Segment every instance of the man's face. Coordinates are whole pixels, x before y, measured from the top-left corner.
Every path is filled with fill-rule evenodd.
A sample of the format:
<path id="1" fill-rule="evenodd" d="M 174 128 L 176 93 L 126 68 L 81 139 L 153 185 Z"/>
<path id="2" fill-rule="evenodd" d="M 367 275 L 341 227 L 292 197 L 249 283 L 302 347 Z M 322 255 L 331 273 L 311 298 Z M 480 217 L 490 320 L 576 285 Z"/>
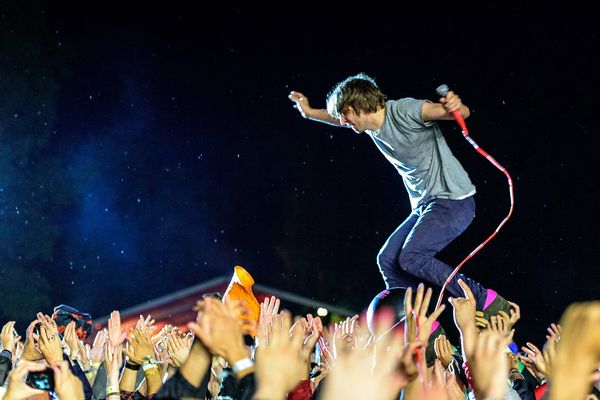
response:
<path id="1" fill-rule="evenodd" d="M 366 116 L 364 113 L 356 112 L 353 108 L 349 107 L 346 111 L 342 112 L 340 116 L 340 125 L 352 128 L 356 133 L 360 133 L 365 131 L 366 127 L 365 128 Z"/>

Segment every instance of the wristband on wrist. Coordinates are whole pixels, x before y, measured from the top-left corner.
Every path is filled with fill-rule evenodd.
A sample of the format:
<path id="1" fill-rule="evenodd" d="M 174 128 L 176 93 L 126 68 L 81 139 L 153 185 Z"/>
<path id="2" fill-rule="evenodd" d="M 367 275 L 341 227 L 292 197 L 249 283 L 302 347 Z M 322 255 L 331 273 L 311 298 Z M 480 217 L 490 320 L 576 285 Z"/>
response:
<path id="1" fill-rule="evenodd" d="M 154 363 L 148 362 L 144 362 L 141 367 L 145 373 L 146 371 L 155 368 L 153 369 L 158 369 L 158 365 Z"/>
<path id="2" fill-rule="evenodd" d="M 157 367 L 155 366 L 150 367 L 152 368 L 148 368 L 144 370 L 144 376 L 148 377 L 149 376 L 154 375 L 158 375 L 159 373 L 159 371 Z"/>
<path id="3" fill-rule="evenodd" d="M 111 392 L 107 393 L 107 398 L 109 398 L 111 396 L 119 396 L 120 398 L 120 392 Z"/>
<path id="4" fill-rule="evenodd" d="M 120 391 L 119 386 L 107 386 L 106 391 L 108 393 L 112 393 L 117 392 L 117 394 L 120 394 Z"/>
<path id="5" fill-rule="evenodd" d="M 232 371 L 236 374 L 237 374 L 241 371 L 245 370 L 254 366 L 254 362 L 248 357 L 247 357 L 235 362 L 232 366 Z"/>
<path id="6" fill-rule="evenodd" d="M 138 370 L 140 369 L 140 365 L 133 364 L 129 362 L 126 362 L 125 366 L 127 369 L 134 370 Z"/>

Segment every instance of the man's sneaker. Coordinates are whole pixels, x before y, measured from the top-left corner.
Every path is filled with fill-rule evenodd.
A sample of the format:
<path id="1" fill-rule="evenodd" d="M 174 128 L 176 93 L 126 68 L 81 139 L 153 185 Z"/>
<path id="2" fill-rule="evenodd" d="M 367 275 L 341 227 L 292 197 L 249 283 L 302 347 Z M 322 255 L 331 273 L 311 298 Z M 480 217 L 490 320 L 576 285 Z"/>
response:
<path id="1" fill-rule="evenodd" d="M 492 316 L 498 315 L 500 311 L 503 311 L 510 315 L 511 306 L 507 300 L 491 289 L 487 289 L 487 294 L 485 303 L 482 311 L 485 318 L 489 321 Z"/>

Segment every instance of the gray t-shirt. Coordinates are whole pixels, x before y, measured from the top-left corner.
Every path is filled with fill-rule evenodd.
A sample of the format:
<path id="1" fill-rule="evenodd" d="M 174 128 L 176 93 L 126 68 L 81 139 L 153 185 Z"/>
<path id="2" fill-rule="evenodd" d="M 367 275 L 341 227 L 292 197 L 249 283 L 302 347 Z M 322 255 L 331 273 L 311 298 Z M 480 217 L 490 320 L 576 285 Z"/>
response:
<path id="1" fill-rule="evenodd" d="M 424 122 L 422 118 L 422 108 L 424 100 L 417 100 L 410 97 L 397 100 L 386 101 L 386 112 L 383 124 L 380 130 L 375 132 L 367 132 L 373 140 L 378 148 L 395 167 L 402 177 L 410 198 L 412 209 L 416 208 L 436 198 L 457 200 L 466 198 L 474 194 L 476 190 L 464 168 L 454 156 L 449 148 L 437 123 L 430 121 Z"/>

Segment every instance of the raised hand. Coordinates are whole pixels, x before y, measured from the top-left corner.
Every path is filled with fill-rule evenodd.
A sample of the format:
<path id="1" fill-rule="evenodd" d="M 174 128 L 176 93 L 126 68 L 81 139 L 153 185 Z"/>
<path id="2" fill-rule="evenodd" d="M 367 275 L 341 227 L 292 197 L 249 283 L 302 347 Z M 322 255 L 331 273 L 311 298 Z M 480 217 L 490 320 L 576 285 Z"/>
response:
<path id="1" fill-rule="evenodd" d="M 551 337 L 557 341 L 561 340 L 560 339 L 560 334 L 562 330 L 561 324 L 557 324 L 553 323 L 547 328 L 549 335 L 546 335 L 546 339 L 550 339 Z"/>
<path id="2" fill-rule="evenodd" d="M 505 313 L 501 311 L 501 314 L 492 316 L 490 318 L 490 330 L 497 332 L 505 337 L 510 335 L 511 330 L 510 329 L 510 317 Z"/>
<path id="3" fill-rule="evenodd" d="M 119 387 L 119 380 L 120 370 L 122 363 L 123 350 L 122 345 L 115 347 L 112 346 L 109 341 L 104 341 L 103 348 L 102 347 L 103 353 L 104 365 L 106 370 L 107 376 L 107 386 Z"/>
<path id="4" fill-rule="evenodd" d="M 448 373 L 447 371 L 446 375 L 446 381 L 445 390 L 448 400 L 461 400 L 465 399 L 465 393 L 460 386 L 457 381 L 456 373 Z"/>
<path id="5" fill-rule="evenodd" d="M 157 334 L 152 337 L 152 343 L 157 346 L 158 346 L 161 351 L 165 348 L 167 339 L 173 330 L 175 328 L 170 324 L 165 324 L 161 330 Z"/>
<path id="6" fill-rule="evenodd" d="M 538 379 L 545 379 L 548 375 L 548 366 L 544 355 L 540 349 L 532 343 L 528 342 L 527 341 L 526 346 L 522 346 L 522 350 L 527 356 L 519 355 L 519 357 L 524 365 L 528 368 L 529 372 Z"/>
<path id="7" fill-rule="evenodd" d="M 294 103 L 294 107 L 299 111 L 303 118 L 307 118 L 310 110 L 312 109 L 306 96 L 300 92 L 295 91 L 291 91 L 288 97 Z"/>
<path id="8" fill-rule="evenodd" d="M 475 318 L 476 303 L 474 295 L 466 283 L 459 279 L 458 282 L 463 291 L 464 297 L 458 298 L 448 298 L 455 312 L 453 313 L 455 322 L 459 328 L 465 327 L 474 324 Z"/>
<path id="9" fill-rule="evenodd" d="M 443 367 L 447 369 L 452 362 L 453 349 L 449 341 L 445 335 L 439 335 L 435 340 L 434 345 L 435 353 L 437 357 L 441 362 Z"/>
<path id="10" fill-rule="evenodd" d="M 103 330 L 97 332 L 92 346 L 89 351 L 89 355 L 92 362 L 97 363 L 102 362 L 104 358 L 104 346 L 108 339 L 108 331 L 105 329 L 101 329 Z"/>
<path id="11" fill-rule="evenodd" d="M 123 344 L 127 337 L 125 329 L 121 330 L 121 320 L 119 311 L 113 311 L 110 315 L 108 322 L 108 336 L 112 346 L 116 347 L 119 345 Z"/>
<path id="12" fill-rule="evenodd" d="M 322 362 L 327 363 L 329 367 L 333 366 L 334 355 L 332 349 L 328 346 L 333 340 L 333 335 L 328 339 L 325 338 L 324 333 L 329 336 L 328 332 L 324 329 L 322 321 L 320 317 L 314 317 L 310 314 L 306 314 L 306 318 L 301 318 L 295 322 L 292 327 L 291 331 L 295 332 L 302 331 L 305 338 L 305 344 L 309 341 L 316 341 L 321 351 L 322 357 Z"/>
<path id="13" fill-rule="evenodd" d="M 487 320 L 482 311 L 475 311 L 475 323 L 478 333 L 482 330 L 489 329 L 490 327 L 490 321 Z"/>
<path id="14" fill-rule="evenodd" d="M 192 343 L 187 336 L 182 336 L 179 331 L 174 331 L 167 340 L 166 346 L 171 362 L 173 366 L 179 368 L 185 361 L 189 355 L 191 348 Z"/>
<path id="15" fill-rule="evenodd" d="M 63 343 L 67 346 L 69 351 L 69 355 L 72 360 L 77 360 L 81 356 L 80 352 L 79 339 L 75 331 L 75 321 L 71 321 L 65 328 L 63 336 Z"/>
<path id="16" fill-rule="evenodd" d="M 377 340 L 375 344 L 377 349 L 376 364 L 373 369 L 372 353 L 365 350 L 358 350 L 341 354 L 336 361 L 336 365 L 328 375 L 323 395 L 325 400 L 344 399 L 375 399 L 388 400 L 397 399 L 401 388 L 406 384 L 407 380 L 403 373 L 398 370 L 398 355 L 403 347 L 404 338 L 391 329 L 394 322 L 394 314 L 382 310 L 378 315 L 375 325 Z"/>
<path id="17" fill-rule="evenodd" d="M 528 342 L 526 347 L 522 347 L 522 350 L 525 355 L 519 353 L 517 356 L 532 376 L 533 376 L 539 381 L 545 379 L 545 375 L 537 368 L 536 361 L 540 360 L 540 362 L 543 362 L 543 356 L 540 350 L 534 345 Z"/>
<path id="18" fill-rule="evenodd" d="M 509 330 L 510 328 L 511 330 L 518 320 L 520 320 L 521 316 L 520 307 L 517 303 L 512 302 L 508 302 L 511 306 L 509 320 Z M 498 312 L 502 315 L 502 314 L 506 315 L 507 314 L 503 311 Z"/>
<path id="19" fill-rule="evenodd" d="M 42 313 L 37 313 L 37 317 L 38 321 L 42 323 L 42 327 L 44 327 L 48 335 L 54 335 L 58 336 L 58 328 L 56 322 L 49 316 Z"/>
<path id="20" fill-rule="evenodd" d="M 358 315 L 354 315 L 353 317 L 347 317 L 344 321 L 335 324 L 333 347 L 334 355 L 337 359 L 338 354 L 346 351 L 350 351 L 358 347 L 358 336 L 356 335 L 358 328 Z"/>
<path id="21" fill-rule="evenodd" d="M 503 310 L 499 311 L 497 318 L 501 318 L 504 320 L 502 323 L 507 326 L 506 332 L 509 332 L 521 317 L 520 308 L 518 304 L 513 302 L 508 302 L 511 306 L 510 315 Z M 491 321 L 488 321 L 485 317 L 483 311 L 475 311 L 475 320 L 478 331 L 490 328 Z"/>
<path id="22" fill-rule="evenodd" d="M 289 335 L 291 327 L 291 314 L 287 311 L 283 311 L 280 318 L 276 318 L 271 325 L 269 346 L 259 346 L 257 350 L 255 375 L 258 381 L 258 388 L 254 398 L 285 398 L 286 393 L 295 387 L 308 374 L 307 365 L 309 352 L 303 348 L 304 336 L 299 334 Z"/>
<path id="23" fill-rule="evenodd" d="M 460 333 L 463 357 L 466 361 L 474 349 L 477 338 L 477 329 L 475 321 L 476 303 L 473 293 L 468 286 L 463 280 L 459 279 L 458 282 L 462 289 L 464 297 L 448 299 L 453 308 L 453 315 L 455 323 Z"/>
<path id="24" fill-rule="evenodd" d="M 441 361 L 438 358 L 434 363 L 431 382 L 428 383 L 426 391 L 426 399 L 433 399 L 456 400 L 465 400 L 465 394 L 456 382 L 456 376 L 452 373 L 445 371 Z"/>
<path id="25" fill-rule="evenodd" d="M 405 330 L 407 339 L 407 343 L 411 341 L 414 331 L 415 339 L 427 344 L 433 324 L 446 307 L 442 305 L 437 309 L 428 317 L 427 314 L 433 290 L 429 287 L 426 291 L 424 286 L 421 282 L 418 286 L 414 300 L 414 306 L 412 296 L 412 289 L 409 287 L 405 293 L 405 305 L 406 321 L 408 329 Z"/>
<path id="26" fill-rule="evenodd" d="M 248 353 L 244 346 L 243 339 L 243 332 L 239 322 L 228 307 L 216 299 L 209 297 L 205 297 L 203 301 L 203 310 L 198 315 L 196 322 L 189 323 L 188 327 L 212 354 L 223 356 L 231 365 L 244 358 L 248 357 Z"/>
<path id="27" fill-rule="evenodd" d="M 319 365 L 315 365 L 311 370 L 311 374 L 315 374 L 317 375 L 310 379 L 310 385 L 314 394 L 314 392 L 322 381 L 327 377 L 330 372 L 332 368 L 329 363 L 320 363 Z"/>
<path id="28" fill-rule="evenodd" d="M 237 320 L 240 325 L 242 329 L 243 334 L 247 334 L 252 336 L 256 336 L 257 321 L 252 318 L 247 302 L 244 300 L 240 300 L 232 301 L 230 300 L 224 303 L 230 314 Z"/>
<path id="29" fill-rule="evenodd" d="M 506 381 L 508 377 L 509 366 L 506 359 L 505 350 L 512 339 L 512 336 L 506 337 L 497 332 L 490 330 L 486 330 L 478 335 L 474 348 L 468 360 L 469 367 L 472 375 L 475 393 L 477 398 L 485 398 L 502 399 L 507 389 Z"/>
<path id="30" fill-rule="evenodd" d="M 25 360 L 32 361 L 37 361 L 45 358 L 39 349 L 38 342 L 39 336 L 34 332 L 34 328 L 39 324 L 40 325 L 42 324 L 36 319 L 30 323 L 26 331 L 26 338 L 23 351 L 21 358 Z"/>
<path id="31" fill-rule="evenodd" d="M 160 346 L 154 345 L 156 360 L 163 365 L 159 368 L 162 376 L 167 369 L 169 365 L 173 365 L 173 361 L 170 356 L 167 348 L 167 344 L 168 338 L 166 338 L 163 345 Z"/>
<path id="32" fill-rule="evenodd" d="M 135 329 L 142 330 L 146 331 L 150 336 L 153 334 L 156 329 L 155 322 L 155 320 L 149 315 L 145 318 L 141 314 L 136 322 L 136 324 Z"/>
<path id="33" fill-rule="evenodd" d="M 84 400 L 84 391 L 82 381 L 71 372 L 68 361 L 61 360 L 52 366 L 54 373 L 55 391 L 61 400 Z"/>
<path id="34" fill-rule="evenodd" d="M 124 353 L 132 364 L 140 365 L 154 357 L 154 348 L 152 344 L 150 336 L 145 330 L 135 329 L 123 351 Z M 112 346 L 116 348 L 117 346 Z"/>
<path id="35" fill-rule="evenodd" d="M 322 334 L 323 330 L 323 326 L 321 318 L 317 316 L 318 317 L 313 317 L 312 314 L 307 314 L 306 317 L 306 322 L 308 322 L 309 332 L 310 330 L 309 334 L 316 330 L 319 334 Z"/>
<path id="36" fill-rule="evenodd" d="M 21 360 L 13 370 L 8 374 L 8 383 L 3 400 L 21 400 L 30 398 L 34 396 L 40 396 L 44 394 L 44 390 L 34 389 L 25 383 L 27 376 L 30 372 L 39 372 L 44 370 L 47 366 L 43 364 L 36 363 L 24 360 Z"/>
<path id="37" fill-rule="evenodd" d="M 89 345 L 84 344 L 83 340 L 78 340 L 77 342 L 79 354 L 80 356 L 79 360 L 81 364 L 81 366 L 84 371 L 88 371 L 91 367 L 91 360 L 89 354 Z"/>
<path id="38" fill-rule="evenodd" d="M 374 343 L 374 339 L 371 334 L 368 328 L 368 325 L 366 321 L 366 313 L 361 316 L 361 318 L 355 322 L 354 330 L 354 334 L 356 337 L 356 347 L 364 349 L 370 346 Z"/>
<path id="39" fill-rule="evenodd" d="M 274 316 L 278 314 L 280 305 L 280 300 L 274 296 L 269 297 L 266 297 L 260 305 L 260 310 L 258 323 L 257 330 L 257 337 L 259 345 L 268 345 L 268 330 Z"/>
<path id="40" fill-rule="evenodd" d="M 322 325 L 321 321 L 319 317 L 315 318 L 311 314 L 307 314 L 306 318 L 298 318 L 290 328 L 290 334 L 294 335 L 298 334 L 302 335 L 305 341 L 309 337 L 314 334 L 319 336 L 321 332 L 320 327 L 322 330 Z M 278 321 L 281 323 L 282 313 L 280 313 L 274 317 L 273 322 L 274 323 Z"/>
<path id="41" fill-rule="evenodd" d="M 400 353 L 398 368 L 398 371 L 402 373 L 407 382 L 412 382 L 419 377 L 419 365 L 418 367 L 419 358 L 417 355 L 419 352 L 423 354 L 426 346 L 423 342 L 416 340 L 406 344 Z"/>
<path id="42" fill-rule="evenodd" d="M 63 359 L 62 343 L 55 325 L 53 326 L 46 321 L 39 327 L 40 333 L 38 343 L 39 348 L 45 359 L 50 366 L 52 366 L 64 360 Z"/>
<path id="43" fill-rule="evenodd" d="M 8 321 L 2 328 L 0 335 L 0 340 L 4 349 L 11 352 L 12 355 L 15 351 L 16 343 L 21 339 L 21 336 L 15 335 L 16 331 L 14 329 L 15 321 Z"/>

